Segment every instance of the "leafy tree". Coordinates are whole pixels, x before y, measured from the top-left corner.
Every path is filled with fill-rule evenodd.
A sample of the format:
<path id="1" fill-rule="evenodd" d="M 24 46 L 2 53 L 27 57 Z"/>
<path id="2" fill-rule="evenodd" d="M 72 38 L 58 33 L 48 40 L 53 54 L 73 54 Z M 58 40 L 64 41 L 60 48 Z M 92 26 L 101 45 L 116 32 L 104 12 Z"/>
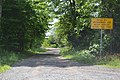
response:
<path id="1" fill-rule="evenodd" d="M 56 13 L 59 13 L 60 19 L 59 17 L 59 21 L 57 25 L 56 32 L 59 36 L 59 37 L 66 38 L 69 43 L 74 49 L 81 49 L 79 48 L 83 49 L 88 48 L 90 46 L 90 42 L 93 38 L 96 31 L 91 30 L 90 27 L 90 20 L 92 17 L 96 17 L 100 16 L 98 14 L 100 10 L 98 7 L 99 7 L 99 5 L 100 1 L 98 0 L 90 0 L 92 1 L 86 0 L 80 0 L 82 1 L 76 0 L 66 0 L 68 1 L 62 0 L 64 1 L 60 1 L 58 7 L 58 11 L 57 9 Z"/>
<path id="2" fill-rule="evenodd" d="M 50 35 L 48 39 L 47 37 L 44 41 L 42 45 L 44 47 L 48 47 L 46 48 L 50 47 L 57 48 L 59 47 L 57 40 L 57 37 L 53 36 L 55 35 Z"/>
<path id="3" fill-rule="evenodd" d="M 120 27 L 120 21 L 119 23 L 120 19 L 119 16 L 120 18 L 120 9 L 118 8 L 120 8 L 119 4 L 120 6 L 120 1 L 118 0 L 113 0 L 115 1 L 111 0 L 102 0 L 102 8 L 103 6 L 101 14 L 102 17 L 108 17 L 113 18 L 114 25 L 113 26 L 113 30 L 109 31 L 111 32 L 106 31 L 106 33 L 110 33 L 110 42 L 108 48 L 110 48 L 110 52 L 117 53 L 119 53 L 120 51 L 119 46 L 120 48 L 120 42 L 119 44 L 120 40 L 120 39 L 119 35 L 120 37 L 119 29 L 120 31 L 119 25 Z"/>
<path id="4" fill-rule="evenodd" d="M 34 45 L 41 45 L 42 42 L 45 36 L 45 33 L 48 28 L 48 17 L 49 19 L 48 13 L 46 9 L 47 5 L 44 1 L 40 0 L 9 0 L 4 0 L 3 3 L 3 8 L 2 13 L 3 11 L 2 19 L 1 34 L 0 41 L 1 39 L 0 43 L 3 47 L 11 50 L 11 49 L 15 50 L 20 51 L 30 48 Z M 36 43 L 37 41 L 37 44 Z"/>

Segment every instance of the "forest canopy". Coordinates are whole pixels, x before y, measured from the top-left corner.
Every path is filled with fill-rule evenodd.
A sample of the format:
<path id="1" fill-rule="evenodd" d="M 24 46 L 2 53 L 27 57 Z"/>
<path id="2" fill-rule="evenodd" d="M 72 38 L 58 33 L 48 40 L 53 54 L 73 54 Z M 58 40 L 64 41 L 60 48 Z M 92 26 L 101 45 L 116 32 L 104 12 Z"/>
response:
<path id="1" fill-rule="evenodd" d="M 55 40 L 53 40 L 57 45 L 58 47 L 65 46 L 73 48 L 71 49 L 80 50 L 88 49 L 93 51 L 94 52 L 99 51 L 100 41 L 100 30 L 93 30 L 89 27 L 91 27 L 90 21 L 91 23 L 91 18 L 113 18 L 114 22 L 113 30 L 103 30 L 103 47 L 104 51 L 108 52 L 110 51 L 114 53 L 117 52 L 117 54 L 120 50 L 120 36 L 119 30 L 120 22 L 120 12 L 120 5 L 120 1 L 118 0 L 1 0 L 0 8 L 1 16 L 0 14 L 1 19 L 0 34 L 0 46 L 3 48 L 11 50 L 16 50 L 20 51 L 32 48 L 33 47 L 40 47 L 44 40 L 45 36 L 45 34 L 49 28 L 48 26 L 53 25 L 53 24 L 49 24 L 54 18 L 58 18 L 58 22 L 54 24 L 54 26 L 55 31 L 54 35 L 52 35 Z"/>
<path id="2" fill-rule="evenodd" d="M 49 17 L 48 12 L 48 5 L 45 1 L 39 0 L 3 0 L 2 3 L 2 15 L 1 19 L 0 36 L 0 43 L 1 47 L 12 50 L 16 50 L 21 51 L 26 49 L 31 48 L 34 46 L 41 45 L 43 40 L 45 36 L 45 34 L 48 29 L 48 21 Z"/>

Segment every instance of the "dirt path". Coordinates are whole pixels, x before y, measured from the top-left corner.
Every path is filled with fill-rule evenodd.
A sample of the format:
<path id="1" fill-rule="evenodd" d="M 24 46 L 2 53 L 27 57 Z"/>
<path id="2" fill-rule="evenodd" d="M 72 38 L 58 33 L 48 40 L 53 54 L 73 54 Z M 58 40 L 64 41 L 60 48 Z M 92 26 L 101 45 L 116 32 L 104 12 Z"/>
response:
<path id="1" fill-rule="evenodd" d="M 98 66 L 92 65 L 78 64 L 80 63 L 75 62 L 65 59 L 58 55 L 59 51 L 58 49 L 50 49 L 50 51 L 45 53 L 43 54 L 45 55 L 38 55 L 34 56 L 31 58 L 25 60 L 15 65 L 14 65 L 12 69 L 0 74 L 0 80 L 120 80 L 120 69 L 116 69 L 106 68 Z"/>

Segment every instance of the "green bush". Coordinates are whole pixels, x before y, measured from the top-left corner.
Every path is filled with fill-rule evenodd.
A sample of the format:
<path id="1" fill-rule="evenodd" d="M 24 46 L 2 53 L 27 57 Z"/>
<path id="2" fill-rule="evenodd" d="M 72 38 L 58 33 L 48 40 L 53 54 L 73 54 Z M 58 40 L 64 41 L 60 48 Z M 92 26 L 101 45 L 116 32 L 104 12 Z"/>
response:
<path id="1" fill-rule="evenodd" d="M 60 54 L 66 58 L 68 58 L 81 63 L 90 63 L 90 64 L 95 62 L 95 57 L 92 53 L 91 55 L 89 50 L 76 51 L 74 50 L 65 49 L 61 49 L 61 53 Z"/>
<path id="2" fill-rule="evenodd" d="M 39 53 L 47 51 L 45 50 L 47 49 L 40 47 L 35 47 L 31 49 L 28 50 L 31 52 L 35 54 L 39 54 Z"/>
<path id="3" fill-rule="evenodd" d="M 76 51 L 68 47 L 65 48 L 62 48 L 60 49 L 60 53 L 62 56 L 71 55 Z"/>
<path id="4" fill-rule="evenodd" d="M 50 46 L 49 40 L 47 39 L 45 39 L 42 45 L 44 47 L 49 48 Z"/>
<path id="5" fill-rule="evenodd" d="M 73 59 L 79 62 L 86 63 L 93 63 L 95 61 L 95 57 L 92 53 L 91 55 L 89 50 L 84 50 L 76 53 L 78 54 L 74 56 L 76 57 L 73 57 Z"/>
<path id="6" fill-rule="evenodd" d="M 89 49 L 90 53 L 97 56 L 99 54 L 100 48 L 99 44 L 93 44 L 93 45 L 89 47 Z"/>

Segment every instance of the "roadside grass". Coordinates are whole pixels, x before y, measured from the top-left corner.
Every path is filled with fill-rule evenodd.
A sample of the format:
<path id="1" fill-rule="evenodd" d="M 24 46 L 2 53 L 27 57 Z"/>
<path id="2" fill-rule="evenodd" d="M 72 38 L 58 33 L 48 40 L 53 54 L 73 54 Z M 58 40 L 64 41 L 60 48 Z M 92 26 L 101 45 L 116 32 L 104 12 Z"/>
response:
<path id="1" fill-rule="evenodd" d="M 68 50 L 62 49 L 61 53 L 60 53 L 64 58 L 73 60 L 74 61 L 80 62 L 81 63 L 90 64 L 94 64 L 95 60 L 95 56 L 91 54 L 90 55 L 88 50 L 76 51 L 72 50 Z"/>
<path id="2" fill-rule="evenodd" d="M 30 52 L 30 54 L 25 52 L 16 52 L 3 50 L 0 50 L 0 73 L 5 71 L 11 68 L 11 67 L 14 63 L 19 61 L 32 55 Z"/>
<path id="3" fill-rule="evenodd" d="M 0 50 L 0 73 L 4 72 L 9 69 L 12 67 L 10 66 L 12 66 L 17 62 L 24 59 L 32 56 L 36 54 L 40 54 L 42 52 L 47 51 L 45 49 L 41 49 L 38 51 L 32 50 L 34 51 L 30 50 L 31 51 L 27 50 L 29 51 L 19 52 L 8 51 L 1 49 Z"/>
<path id="4" fill-rule="evenodd" d="M 61 52 L 60 53 L 64 58 L 74 60 L 72 61 L 76 61 L 80 63 L 90 64 L 94 65 L 98 65 L 107 67 L 112 68 L 120 68 L 120 57 L 116 55 L 109 56 L 100 58 L 99 59 L 94 56 L 95 55 L 90 54 L 90 51 L 87 50 L 77 51 L 66 49 L 61 49 Z"/>
<path id="5" fill-rule="evenodd" d="M 120 68 L 120 57 L 116 55 L 110 55 L 112 56 L 103 57 L 103 58 L 98 60 L 96 63 L 98 65 L 99 65 L 111 68 Z"/>

